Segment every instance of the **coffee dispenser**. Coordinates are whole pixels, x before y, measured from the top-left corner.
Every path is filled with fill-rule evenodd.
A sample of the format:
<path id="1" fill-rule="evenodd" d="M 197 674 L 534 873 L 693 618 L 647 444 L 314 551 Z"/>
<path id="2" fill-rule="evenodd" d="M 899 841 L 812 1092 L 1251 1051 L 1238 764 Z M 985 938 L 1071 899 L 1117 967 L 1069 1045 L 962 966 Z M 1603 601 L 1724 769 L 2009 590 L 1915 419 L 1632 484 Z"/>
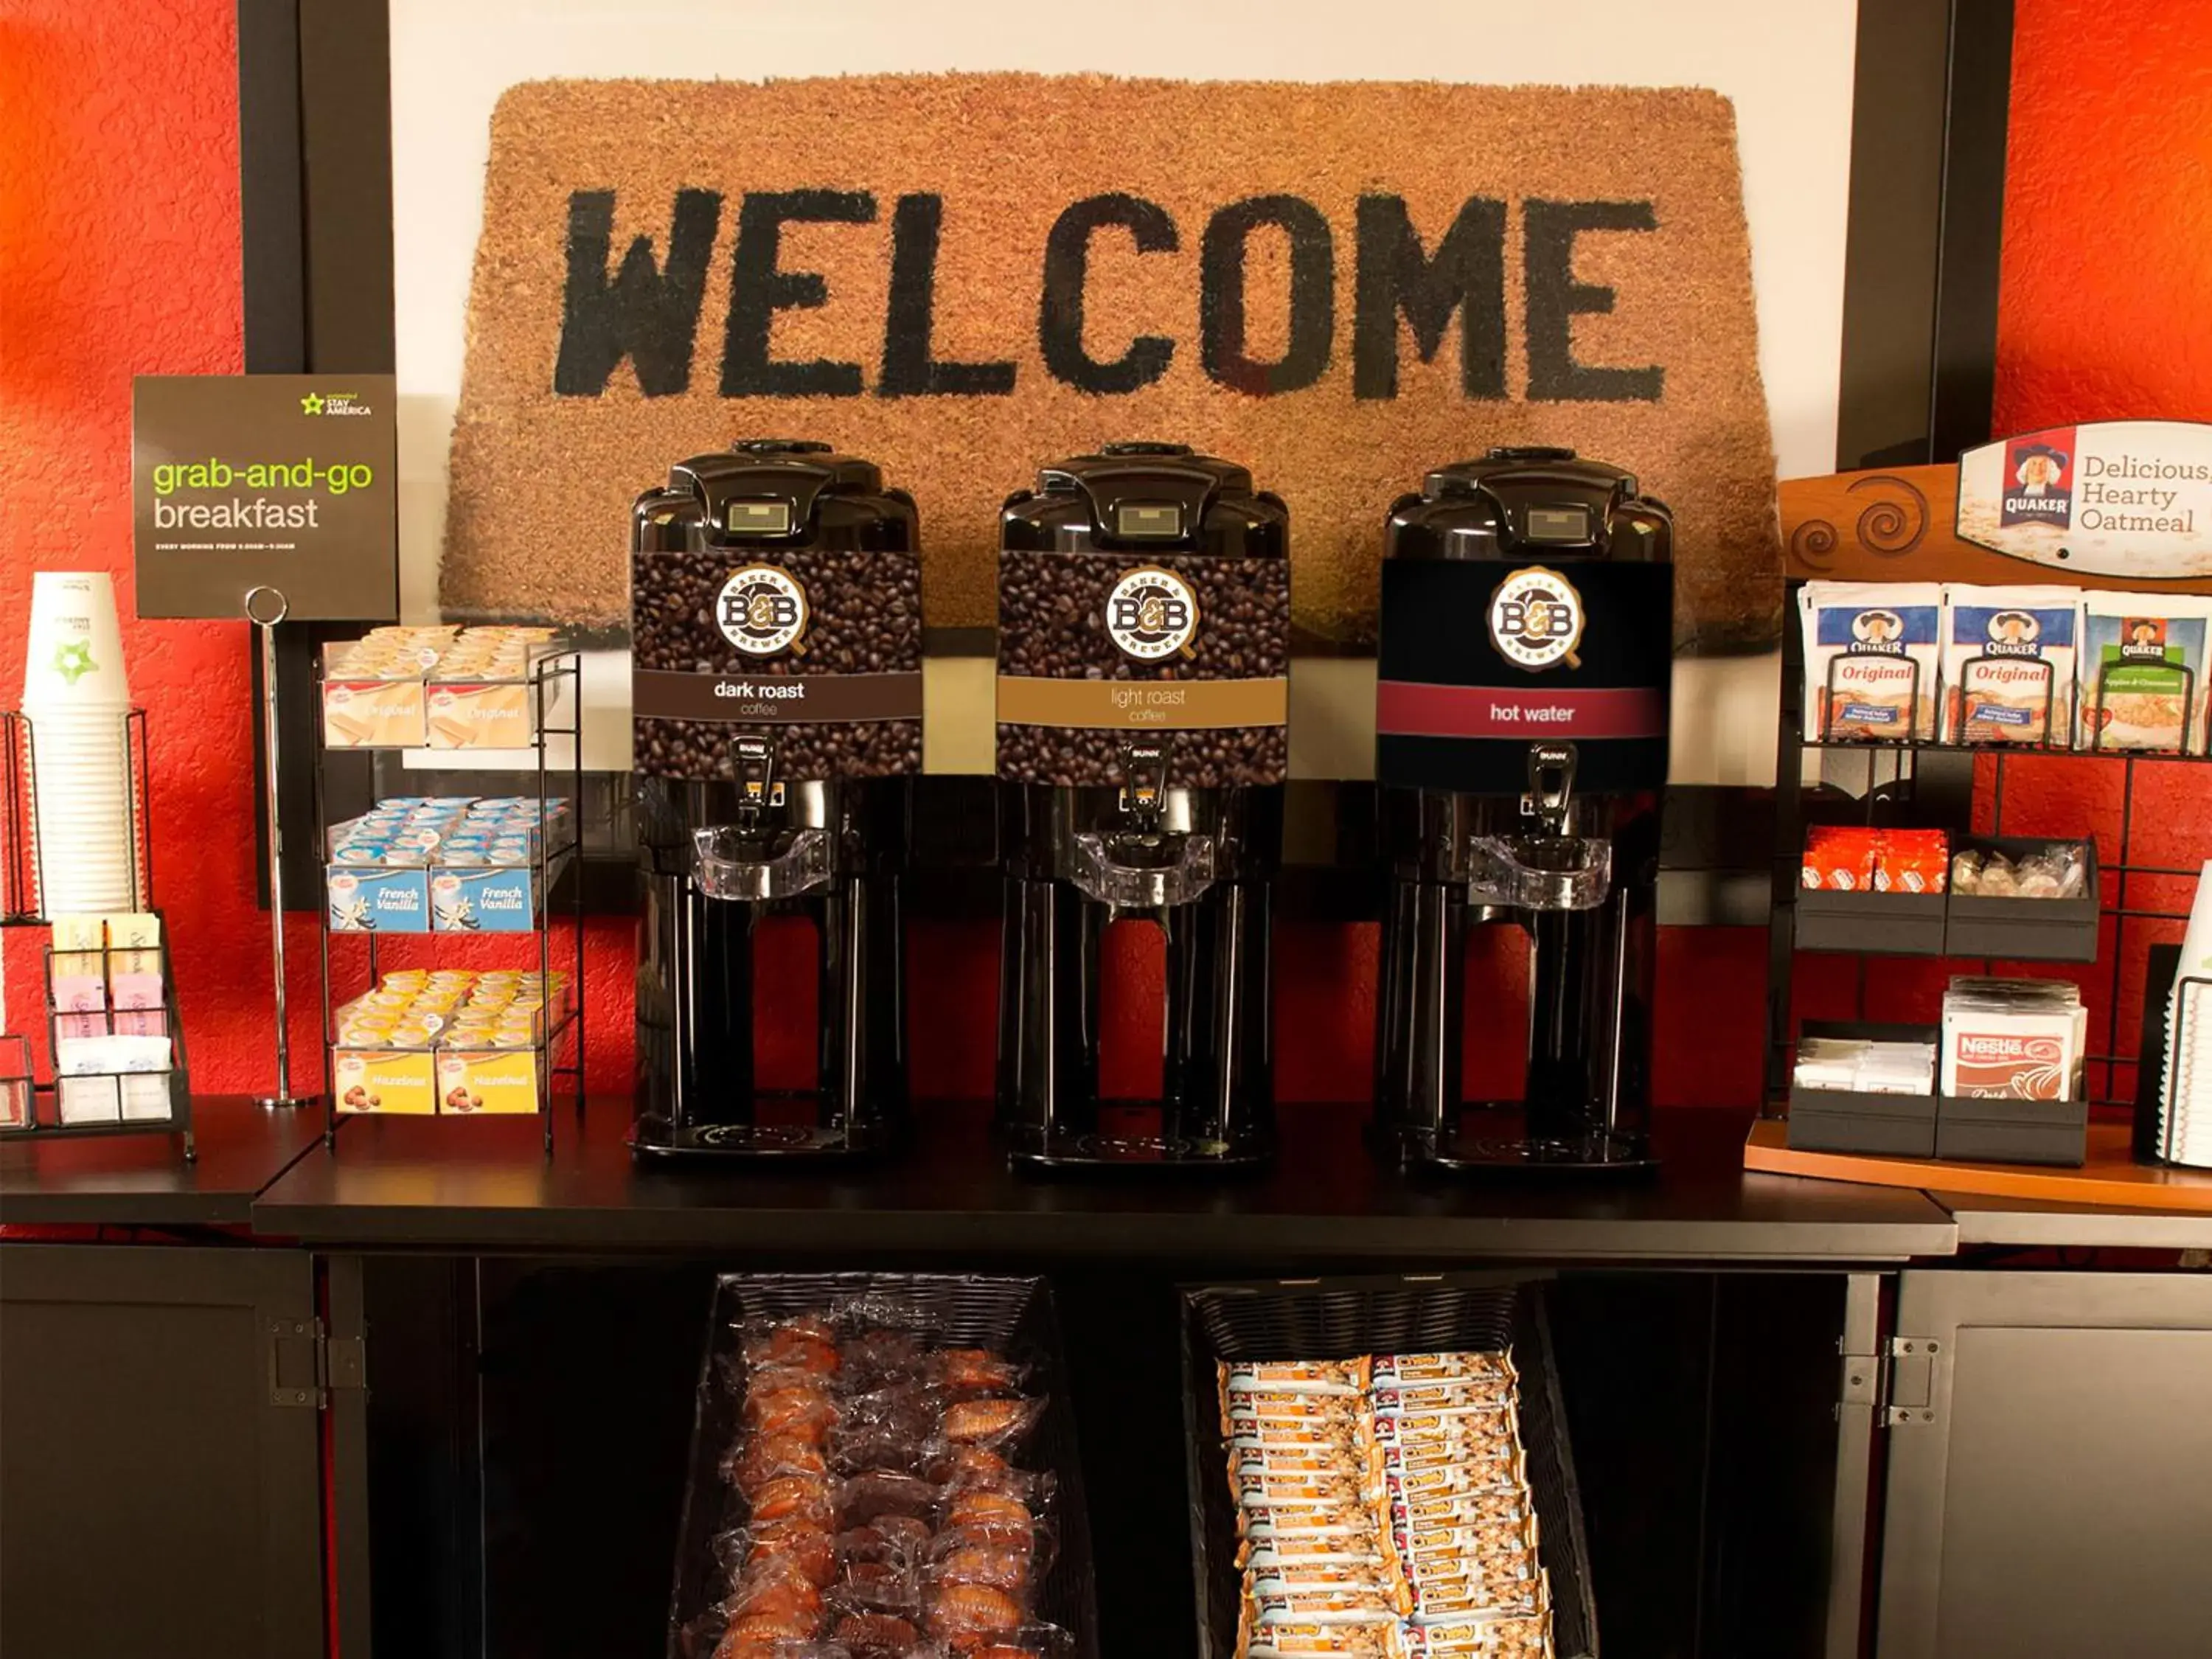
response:
<path id="1" fill-rule="evenodd" d="M 642 1156 L 841 1158 L 881 1152 L 902 1139 L 908 1119 L 900 891 L 922 739 L 918 514 L 908 494 L 884 487 L 877 466 L 814 443 L 763 439 L 684 461 L 633 510 L 631 611 L 637 838 L 644 892 L 637 982 L 636 1151 Z M 787 1008 L 782 1030 L 819 1031 L 811 1053 L 787 1041 L 778 1055 L 756 1014 L 757 988 L 803 991 L 811 982 L 815 1019 Z"/>
<path id="2" fill-rule="evenodd" d="M 1247 469 L 1176 445 L 1124 443 L 1043 467 L 1036 489 L 1012 495 L 1001 513 L 998 726 L 1006 885 L 998 1065 L 998 1116 L 1017 1165 L 1043 1169 L 1221 1168 L 1264 1161 L 1274 1144 L 1269 1009 L 1270 880 L 1279 861 L 1286 742 L 1289 609 L 1288 514 L 1279 498 L 1255 489 Z M 1159 1036 L 1158 1092 L 1115 1098 L 1101 1052 L 1107 930 L 1130 921 L 1160 930 Z"/>
<path id="3" fill-rule="evenodd" d="M 1438 470 L 1393 507 L 1386 531 L 1379 647 L 1376 757 L 1381 836 L 1389 866 L 1377 1012 L 1377 1137 L 1411 1164 L 1452 1169 L 1596 1170 L 1648 1168 L 1656 907 L 1672 648 L 1671 520 L 1626 471 L 1558 448 L 1504 448 Z M 1470 928 L 1491 921 L 1508 927 L 1508 968 L 1526 958 L 1526 1025 L 1464 1006 Z M 1463 1100 L 1463 1066 L 1468 1042 L 1527 1050 L 1519 1099 Z"/>

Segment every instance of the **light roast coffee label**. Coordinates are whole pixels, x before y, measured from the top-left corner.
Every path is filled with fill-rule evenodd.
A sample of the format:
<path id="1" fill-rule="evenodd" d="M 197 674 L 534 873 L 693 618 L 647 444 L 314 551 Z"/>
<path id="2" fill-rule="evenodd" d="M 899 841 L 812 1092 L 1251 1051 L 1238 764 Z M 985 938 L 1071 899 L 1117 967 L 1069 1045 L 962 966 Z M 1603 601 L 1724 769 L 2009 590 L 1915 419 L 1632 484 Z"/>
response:
<path id="1" fill-rule="evenodd" d="M 1133 740 L 1172 734 L 1171 787 L 1279 783 L 1285 777 L 1290 576 L 1286 560 L 1182 556 L 1141 561 L 1123 553 L 1001 553 L 999 580 L 998 774 L 1011 781 L 1066 786 L 1120 782 L 1121 749 Z"/>
<path id="2" fill-rule="evenodd" d="M 733 778 L 732 745 L 740 736 L 768 737 L 778 744 L 777 774 L 789 780 L 892 775 L 921 769 L 922 697 L 919 556 L 811 549 L 777 552 L 772 562 L 735 550 L 641 555 L 632 558 L 634 768 L 641 773 L 686 779 Z"/>

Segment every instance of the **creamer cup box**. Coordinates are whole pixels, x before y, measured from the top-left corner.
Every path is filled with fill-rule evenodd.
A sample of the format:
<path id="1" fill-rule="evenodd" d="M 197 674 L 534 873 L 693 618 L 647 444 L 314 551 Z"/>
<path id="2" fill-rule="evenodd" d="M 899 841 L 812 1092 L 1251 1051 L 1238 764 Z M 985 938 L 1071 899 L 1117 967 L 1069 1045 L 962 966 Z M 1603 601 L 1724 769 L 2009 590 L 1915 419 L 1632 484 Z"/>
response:
<path id="1" fill-rule="evenodd" d="M 428 871 L 422 868 L 368 868 L 332 866 L 326 870 L 325 879 L 331 929 L 334 932 L 362 933 L 424 933 L 431 930 Z"/>
<path id="2" fill-rule="evenodd" d="M 1943 617 L 1942 742 L 1960 744 L 2008 743 L 2063 748 L 2070 745 L 2080 623 L 2080 592 L 2070 587 L 2033 586 L 1987 587 L 1955 584 L 1946 587 Z"/>
<path id="3" fill-rule="evenodd" d="M 1943 589 L 1936 583 L 1886 584 L 1817 581 L 1807 583 L 1799 598 L 1805 669 L 1803 720 L 1806 737 L 1816 741 L 1862 739 L 1932 741 L 1936 734 Z"/>
<path id="4" fill-rule="evenodd" d="M 332 1089 L 339 1112 L 393 1115 L 432 1115 L 435 1110 L 434 1057 L 428 1054 L 398 1053 L 377 1050 L 360 1051 L 340 1048 L 333 1051 L 331 1070 Z"/>
<path id="5" fill-rule="evenodd" d="M 459 1050 L 442 1053 L 437 1057 L 438 1111 L 448 1115 L 533 1114 L 540 1109 L 542 1091 L 538 1054 L 533 1049 L 495 1051 Z"/>
<path id="6" fill-rule="evenodd" d="M 538 910 L 533 900 L 534 873 L 529 867 L 494 869 L 463 867 L 435 867 L 429 873 L 429 894 L 433 931 L 466 933 L 522 933 L 534 931 Z"/>
<path id="7" fill-rule="evenodd" d="M 324 740 L 327 747 L 419 747 L 426 743 L 427 705 L 424 684 L 419 679 L 404 680 L 347 680 L 326 682 L 322 689 Z"/>
<path id="8" fill-rule="evenodd" d="M 427 704 L 428 746 L 438 749 L 506 748 L 527 746 L 532 741 L 532 702 L 534 688 L 524 684 L 465 683 L 433 683 L 428 689 Z"/>

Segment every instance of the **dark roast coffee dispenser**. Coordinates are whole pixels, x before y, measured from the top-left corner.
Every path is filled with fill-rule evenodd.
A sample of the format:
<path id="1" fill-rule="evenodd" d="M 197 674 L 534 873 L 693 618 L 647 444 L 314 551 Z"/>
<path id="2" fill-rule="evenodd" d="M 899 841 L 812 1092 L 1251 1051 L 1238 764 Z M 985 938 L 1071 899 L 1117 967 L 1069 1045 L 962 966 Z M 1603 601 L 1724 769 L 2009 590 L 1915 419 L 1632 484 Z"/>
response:
<path id="1" fill-rule="evenodd" d="M 908 1119 L 900 889 L 922 744 L 919 520 L 909 495 L 884 487 L 876 465 L 806 441 L 753 441 L 681 463 L 634 507 L 631 581 L 634 755 L 644 904 L 637 974 L 636 1151 L 642 1156 L 830 1158 L 880 1152 L 902 1139 Z M 805 987 L 810 949 L 818 1034 L 811 1069 L 771 1078 L 755 1012 L 757 986 Z"/>
<path id="2" fill-rule="evenodd" d="M 1376 760 L 1381 838 L 1389 867 L 1378 997 L 1376 1132 L 1389 1150 L 1413 1164 L 1452 1169 L 1632 1170 L 1647 1166 L 1661 793 L 1667 774 L 1673 594 L 1670 516 L 1626 471 L 1555 448 L 1501 448 L 1435 471 L 1393 507 L 1386 530 L 1379 646 Z M 1515 927 L 1528 965 L 1526 1027 L 1467 1035 L 1466 963 L 1471 925 L 1495 921 Z M 1463 1062 L 1468 1041 L 1527 1049 L 1520 1099 L 1464 1101 Z"/>
<path id="3" fill-rule="evenodd" d="M 1264 1161 L 1274 1144 L 1270 1016 L 1270 880 L 1279 861 L 1286 743 L 1289 582 L 1287 510 L 1241 466 L 1165 444 L 1121 444 L 1048 465 L 1001 512 L 998 743 L 1006 875 L 998 1065 L 998 1115 L 1017 1165 L 1048 1169 L 1230 1167 Z M 1158 928 L 1163 981 L 1157 1095 L 1109 1098 L 1101 1022 L 1108 929 L 1128 921 Z"/>

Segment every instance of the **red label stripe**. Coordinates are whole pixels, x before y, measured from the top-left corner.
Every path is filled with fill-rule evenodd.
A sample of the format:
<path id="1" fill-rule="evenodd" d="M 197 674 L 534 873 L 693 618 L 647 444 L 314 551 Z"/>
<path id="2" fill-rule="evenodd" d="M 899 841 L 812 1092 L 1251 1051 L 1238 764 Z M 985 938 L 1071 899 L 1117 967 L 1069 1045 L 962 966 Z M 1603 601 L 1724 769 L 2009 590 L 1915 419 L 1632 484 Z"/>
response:
<path id="1" fill-rule="evenodd" d="M 1377 685 L 1376 730 L 1380 735 L 1492 738 L 1638 739 L 1662 738 L 1667 732 L 1667 695 L 1650 687 L 1556 689 L 1473 687 L 1384 680 Z"/>

